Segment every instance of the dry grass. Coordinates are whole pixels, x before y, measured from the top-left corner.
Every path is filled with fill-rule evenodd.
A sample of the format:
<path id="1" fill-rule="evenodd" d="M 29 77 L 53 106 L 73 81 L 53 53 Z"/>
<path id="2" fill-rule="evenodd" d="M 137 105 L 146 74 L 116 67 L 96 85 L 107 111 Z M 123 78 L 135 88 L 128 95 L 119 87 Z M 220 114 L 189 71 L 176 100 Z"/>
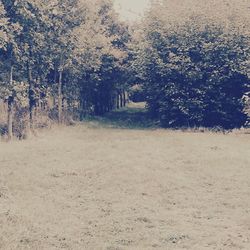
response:
<path id="1" fill-rule="evenodd" d="M 0 144 L 0 249 L 8 250 L 13 249 L 75 249 L 105 250 L 126 249 L 190 249 L 194 250 L 211 249 L 250 249 L 250 139 L 249 135 L 240 133 L 227 134 L 182 132 L 157 129 L 151 130 L 104 127 L 93 121 L 71 127 L 54 128 L 49 131 L 44 131 L 35 139 Z"/>

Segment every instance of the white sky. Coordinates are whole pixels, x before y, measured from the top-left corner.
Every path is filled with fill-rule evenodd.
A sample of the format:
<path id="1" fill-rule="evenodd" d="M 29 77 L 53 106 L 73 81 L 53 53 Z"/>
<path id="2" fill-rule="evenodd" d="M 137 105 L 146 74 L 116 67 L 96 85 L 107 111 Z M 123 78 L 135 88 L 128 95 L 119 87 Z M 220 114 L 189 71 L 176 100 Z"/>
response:
<path id="1" fill-rule="evenodd" d="M 144 12 L 149 5 L 150 0 L 114 0 L 116 10 L 121 16 L 121 18 L 126 20 L 133 21 L 138 20 L 140 17 Z"/>

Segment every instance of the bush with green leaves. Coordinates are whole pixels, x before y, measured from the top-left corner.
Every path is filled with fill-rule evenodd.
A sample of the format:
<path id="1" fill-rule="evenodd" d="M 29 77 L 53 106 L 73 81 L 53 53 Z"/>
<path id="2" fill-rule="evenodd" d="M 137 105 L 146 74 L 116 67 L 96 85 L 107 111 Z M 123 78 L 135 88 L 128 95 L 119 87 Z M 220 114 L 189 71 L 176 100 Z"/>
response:
<path id="1" fill-rule="evenodd" d="M 146 24 L 136 39 L 138 39 L 133 46 L 134 53 L 133 57 L 133 66 L 143 86 L 145 92 L 148 109 L 155 118 L 159 119 L 164 127 L 202 126 L 209 127 L 219 126 L 228 129 L 244 126 L 248 116 L 244 113 L 244 108 L 243 95 L 247 92 L 249 85 L 249 79 L 247 75 L 249 64 L 249 36 L 243 33 L 238 29 L 233 27 L 229 28 L 222 23 L 207 17 L 196 15 L 192 15 L 187 17 L 184 22 L 169 22 L 160 16 L 159 18 L 153 15 L 154 11 L 152 9 L 146 20 Z"/>

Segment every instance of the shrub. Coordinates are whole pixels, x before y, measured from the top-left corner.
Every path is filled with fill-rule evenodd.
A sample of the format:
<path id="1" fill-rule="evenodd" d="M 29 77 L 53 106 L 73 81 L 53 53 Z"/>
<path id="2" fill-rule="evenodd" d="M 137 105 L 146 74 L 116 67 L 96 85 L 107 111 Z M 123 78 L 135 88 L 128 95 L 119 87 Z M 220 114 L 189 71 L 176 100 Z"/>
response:
<path id="1" fill-rule="evenodd" d="M 218 126 L 227 129 L 242 127 L 247 122 L 247 116 L 244 111 L 243 95 L 247 92 L 249 84 L 246 63 L 249 59 L 249 38 L 236 30 L 228 30 L 220 24 L 203 17 L 192 17 L 180 26 L 176 25 L 170 26 L 163 22 L 158 22 L 156 27 L 155 20 L 150 23 L 153 27 L 147 27 L 144 36 L 147 41 L 138 49 L 136 61 L 137 72 L 141 79 L 146 95 L 146 99 L 149 110 L 153 116 L 159 119 L 164 127 L 199 126 L 211 127 Z"/>

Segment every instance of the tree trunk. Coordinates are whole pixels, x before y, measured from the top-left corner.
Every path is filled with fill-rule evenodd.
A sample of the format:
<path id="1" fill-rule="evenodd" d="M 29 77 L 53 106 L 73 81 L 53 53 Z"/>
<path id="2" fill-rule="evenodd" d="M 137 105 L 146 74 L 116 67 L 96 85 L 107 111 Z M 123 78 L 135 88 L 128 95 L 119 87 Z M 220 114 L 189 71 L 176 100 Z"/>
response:
<path id="1" fill-rule="evenodd" d="M 54 84 L 57 85 L 58 84 L 57 79 L 57 74 L 56 65 L 54 65 Z M 56 99 L 58 98 L 53 95 L 52 98 L 52 107 L 49 107 L 53 109 L 56 108 Z"/>
<path id="2" fill-rule="evenodd" d="M 27 134 L 28 134 L 32 131 L 33 133 L 34 127 L 33 121 L 34 115 L 34 108 L 35 104 L 34 93 L 34 89 L 32 75 L 32 69 L 30 64 L 28 61 L 27 66 L 28 77 L 29 91 L 29 123 L 27 129 L 28 129 Z"/>
<path id="3" fill-rule="evenodd" d="M 13 136 L 13 97 L 9 97 L 8 100 L 8 140 L 11 140 Z"/>
<path id="4" fill-rule="evenodd" d="M 62 95 L 62 70 L 59 70 L 59 74 L 58 87 L 58 123 L 61 124 L 62 122 L 62 98 L 63 100 Z"/>
<path id="5" fill-rule="evenodd" d="M 10 96 L 8 99 L 8 140 L 11 140 L 13 136 L 13 106 L 14 100 L 13 96 Z M 10 69 L 10 78 L 9 80 L 10 88 L 13 84 L 13 67 L 11 64 Z"/>
<path id="6" fill-rule="evenodd" d="M 123 105 L 125 108 L 126 104 L 126 93 L 123 89 L 122 93 L 123 97 Z"/>
<path id="7" fill-rule="evenodd" d="M 120 102 L 119 99 L 120 101 L 119 97 L 119 93 L 117 93 L 116 100 L 116 108 L 119 109 L 120 107 Z"/>
<path id="8" fill-rule="evenodd" d="M 42 101 L 41 92 L 39 91 L 38 99 L 36 105 L 36 112 L 35 116 L 37 116 L 37 113 L 41 111 L 42 109 Z M 36 86 L 39 88 L 41 81 L 40 76 L 38 76 L 36 82 Z"/>
<path id="9" fill-rule="evenodd" d="M 120 107 L 123 107 L 123 96 L 121 91 L 119 95 L 120 95 Z"/>
<path id="10" fill-rule="evenodd" d="M 86 115 L 87 111 L 87 107 L 86 100 L 85 98 L 83 89 L 82 88 L 80 92 L 80 96 L 79 103 L 80 101 L 79 105 L 80 115 L 80 120 L 83 120 Z"/>

